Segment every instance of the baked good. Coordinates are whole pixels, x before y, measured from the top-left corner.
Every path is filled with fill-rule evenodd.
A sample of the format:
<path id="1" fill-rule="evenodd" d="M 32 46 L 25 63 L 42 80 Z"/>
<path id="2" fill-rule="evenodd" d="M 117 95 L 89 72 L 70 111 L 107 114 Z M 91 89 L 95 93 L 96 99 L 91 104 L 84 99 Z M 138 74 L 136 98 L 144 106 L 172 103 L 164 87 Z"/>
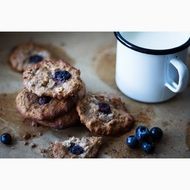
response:
<path id="1" fill-rule="evenodd" d="M 85 94 L 85 86 L 82 87 L 80 91 L 76 95 L 63 99 L 59 100 L 55 98 L 51 98 L 50 96 L 43 96 L 39 97 L 35 94 L 34 93 L 30 93 L 27 89 L 24 88 L 23 90 L 19 92 L 16 98 L 16 106 L 18 110 L 24 118 L 26 118 L 34 120 L 51 120 L 60 115 L 65 113 L 69 111 L 75 106 L 76 106 L 77 101 L 81 99 Z"/>
<path id="2" fill-rule="evenodd" d="M 24 118 L 32 119 L 37 120 L 43 120 L 45 119 L 50 120 L 54 118 L 62 113 L 68 112 L 76 102 L 77 98 L 77 96 L 72 97 L 65 99 L 59 100 L 54 98 L 54 99 L 48 96 L 43 96 L 39 97 L 36 95 L 27 91 L 28 90 L 24 89 L 17 95 L 16 100 L 16 105 L 18 110 Z"/>
<path id="3" fill-rule="evenodd" d="M 69 138 L 69 139 L 62 142 L 57 142 L 50 144 L 50 145 L 47 150 L 44 150 L 43 152 L 45 157 L 54 158 L 91 158 L 96 157 L 102 143 L 102 138 L 100 137 L 84 137 L 80 138 L 74 137 Z"/>
<path id="4" fill-rule="evenodd" d="M 125 104 L 120 98 L 112 96 L 104 95 L 97 95 L 89 93 L 82 100 L 78 102 L 77 109 L 81 122 L 92 132 L 95 134 L 102 135 L 116 135 L 121 134 L 128 131 L 132 126 L 134 122 L 134 119 L 132 115 L 130 115 L 126 108 Z"/>
<path id="5" fill-rule="evenodd" d="M 73 109 L 66 113 L 64 113 L 57 117 L 52 120 L 35 120 L 35 122 L 41 125 L 56 129 L 62 129 L 73 126 L 74 125 L 80 122 L 80 120 L 77 112 L 75 106 Z"/>
<path id="6" fill-rule="evenodd" d="M 36 64 L 40 62 L 45 59 L 49 59 L 51 56 L 50 52 L 46 49 L 37 43 L 28 42 L 19 45 L 14 48 L 13 49 L 10 54 L 9 59 L 9 61 L 13 69 L 19 72 L 23 72 L 27 67 L 29 65 Z"/>
<path id="7" fill-rule="evenodd" d="M 28 91 L 33 93 L 39 96 L 48 96 L 59 99 L 65 98 L 76 95 L 79 92 L 83 85 L 83 83 L 80 77 L 80 71 L 69 64 L 61 60 L 56 61 L 54 60 L 44 60 L 38 64 L 32 65 L 25 70 L 23 74 L 23 82 L 25 87 Z"/>

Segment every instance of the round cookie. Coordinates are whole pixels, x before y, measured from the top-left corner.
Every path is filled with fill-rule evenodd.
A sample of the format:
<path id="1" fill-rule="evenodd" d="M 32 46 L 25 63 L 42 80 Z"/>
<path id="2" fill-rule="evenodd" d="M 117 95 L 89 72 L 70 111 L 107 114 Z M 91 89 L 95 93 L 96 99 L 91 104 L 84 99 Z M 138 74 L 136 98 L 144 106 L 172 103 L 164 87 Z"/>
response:
<path id="1" fill-rule="evenodd" d="M 77 109 L 81 122 L 92 132 L 95 134 L 100 135 L 116 135 L 121 134 L 128 131 L 132 126 L 134 122 L 134 121 L 133 117 L 129 114 L 125 106 L 125 103 L 120 100 L 122 99 L 119 98 L 103 95 L 87 94 L 85 98 L 78 102 Z"/>
<path id="2" fill-rule="evenodd" d="M 69 64 L 61 60 L 56 61 L 50 60 L 44 60 L 38 64 L 34 65 L 31 66 L 26 69 L 23 74 L 23 82 L 28 91 L 34 93 L 39 96 L 50 96 L 58 99 L 67 98 L 68 96 L 72 96 L 78 93 L 78 91 L 82 88 L 83 84 L 83 83 L 80 77 L 80 71 Z"/>
<path id="3" fill-rule="evenodd" d="M 80 121 L 78 114 L 76 110 L 76 108 L 74 108 L 68 112 L 61 115 L 56 118 L 55 118 L 52 120 L 35 120 L 35 122 L 41 125 L 49 127 L 56 129 L 62 129 L 72 126 Z"/>
<path id="4" fill-rule="evenodd" d="M 9 61 L 13 69 L 14 69 L 19 72 L 23 72 L 27 67 L 29 65 L 36 64 L 40 62 L 45 59 L 49 59 L 51 56 L 49 51 L 45 49 L 40 45 L 35 43 L 29 42 L 27 43 L 21 44 L 15 47 L 12 51 L 9 57 Z"/>
<path id="5" fill-rule="evenodd" d="M 17 95 L 16 100 L 16 106 L 18 110 L 24 118 L 26 118 L 36 120 L 50 120 L 58 116 L 59 115 L 67 112 L 70 111 L 73 106 L 76 106 L 77 101 L 84 97 L 86 91 L 85 90 L 85 86 L 83 86 L 83 88 L 75 95 L 74 96 L 59 100 L 55 98 L 52 98 L 48 96 L 43 96 L 39 97 L 35 94 L 29 92 L 25 89 L 24 89 Z"/>

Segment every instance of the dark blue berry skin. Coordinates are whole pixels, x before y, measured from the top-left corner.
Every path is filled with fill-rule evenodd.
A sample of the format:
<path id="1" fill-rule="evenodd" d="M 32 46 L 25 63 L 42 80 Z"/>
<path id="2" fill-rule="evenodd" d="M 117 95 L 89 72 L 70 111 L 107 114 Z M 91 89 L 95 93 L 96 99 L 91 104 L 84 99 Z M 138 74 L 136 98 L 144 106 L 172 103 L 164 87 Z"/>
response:
<path id="1" fill-rule="evenodd" d="M 6 145 L 10 145 L 12 141 L 12 138 L 10 134 L 9 133 L 5 133 L 1 135 L 0 138 L 1 143 L 5 144 Z"/>
<path id="2" fill-rule="evenodd" d="M 55 72 L 53 78 L 55 81 L 60 82 L 64 82 L 69 79 L 71 78 L 71 75 L 68 71 L 64 70 L 58 70 L 56 71 Z"/>
<path id="3" fill-rule="evenodd" d="M 110 114 L 111 113 L 111 109 L 109 105 L 109 104 L 103 102 L 98 104 L 99 110 L 101 112 L 105 114 Z"/>
<path id="4" fill-rule="evenodd" d="M 75 143 L 71 142 L 69 149 L 73 147 L 74 145 L 75 147 Z"/>
<path id="5" fill-rule="evenodd" d="M 34 64 L 39 62 L 43 60 L 43 57 L 40 55 L 33 55 L 29 57 L 29 63 L 33 63 Z"/>
<path id="6" fill-rule="evenodd" d="M 155 148 L 153 143 L 151 142 L 142 142 L 141 147 L 141 148 L 144 152 L 148 154 L 153 153 L 154 149 Z"/>
<path id="7" fill-rule="evenodd" d="M 161 140 L 161 139 L 163 135 L 163 131 L 158 127 L 154 127 L 150 129 L 150 134 L 153 140 L 153 141 L 157 141 Z"/>
<path id="8" fill-rule="evenodd" d="M 84 149 L 80 146 L 79 145 L 75 145 L 71 144 L 71 147 L 70 145 L 69 150 L 72 154 L 79 155 L 83 153 L 84 153 Z"/>
<path id="9" fill-rule="evenodd" d="M 134 149 L 138 147 L 139 143 L 135 136 L 133 135 L 129 136 L 128 136 L 126 140 L 126 144 L 131 148 Z"/>
<path id="10" fill-rule="evenodd" d="M 52 98 L 48 96 L 43 96 L 38 98 L 38 102 L 41 106 L 42 105 L 46 104 L 50 102 Z"/>
<path id="11" fill-rule="evenodd" d="M 144 126 L 139 126 L 136 130 L 136 131 L 135 135 L 138 141 L 141 142 L 146 141 L 150 141 L 151 139 L 151 137 L 150 132 L 148 128 Z"/>

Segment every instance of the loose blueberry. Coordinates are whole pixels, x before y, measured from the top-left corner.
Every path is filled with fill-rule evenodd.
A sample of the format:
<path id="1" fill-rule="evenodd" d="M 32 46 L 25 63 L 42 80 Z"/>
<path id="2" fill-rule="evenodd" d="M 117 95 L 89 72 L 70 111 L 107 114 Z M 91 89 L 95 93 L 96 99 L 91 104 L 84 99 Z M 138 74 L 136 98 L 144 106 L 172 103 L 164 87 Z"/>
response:
<path id="1" fill-rule="evenodd" d="M 9 133 L 5 133 L 1 135 L 0 139 L 1 143 L 8 145 L 10 145 L 12 141 L 12 138 L 10 134 Z"/>
<path id="2" fill-rule="evenodd" d="M 103 102 L 98 104 L 99 110 L 101 112 L 105 114 L 110 114 L 111 113 L 111 109 L 109 105 L 109 104 Z"/>
<path id="3" fill-rule="evenodd" d="M 136 131 L 135 135 L 137 139 L 139 142 L 146 141 L 150 141 L 151 139 L 150 132 L 148 128 L 144 126 L 139 126 L 136 130 Z"/>
<path id="4" fill-rule="evenodd" d="M 142 142 L 141 147 L 144 152 L 148 154 L 153 153 L 154 149 L 154 144 L 151 142 Z"/>
<path id="5" fill-rule="evenodd" d="M 84 149 L 79 145 L 71 145 L 69 148 L 69 150 L 72 154 L 79 155 L 83 153 L 84 151 Z"/>
<path id="6" fill-rule="evenodd" d="M 39 62 L 43 60 L 43 57 L 40 55 L 33 55 L 29 57 L 29 63 L 34 63 L 34 64 Z"/>
<path id="7" fill-rule="evenodd" d="M 150 129 L 150 134 L 151 136 L 154 141 L 158 141 L 161 140 L 161 139 L 163 135 L 163 131 L 158 127 L 154 127 Z"/>
<path id="8" fill-rule="evenodd" d="M 126 144 L 131 148 L 133 149 L 138 147 L 138 143 L 139 145 L 138 141 L 134 135 L 130 135 L 132 136 L 128 136 L 126 140 Z"/>
<path id="9" fill-rule="evenodd" d="M 54 80 L 60 82 L 64 82 L 70 78 L 71 76 L 71 75 L 68 71 L 64 70 L 58 70 L 56 71 L 55 72 L 53 78 Z"/>
<path id="10" fill-rule="evenodd" d="M 52 98 L 48 96 L 41 96 L 43 97 L 39 97 L 38 102 L 41 106 L 42 105 L 46 104 L 50 102 Z"/>

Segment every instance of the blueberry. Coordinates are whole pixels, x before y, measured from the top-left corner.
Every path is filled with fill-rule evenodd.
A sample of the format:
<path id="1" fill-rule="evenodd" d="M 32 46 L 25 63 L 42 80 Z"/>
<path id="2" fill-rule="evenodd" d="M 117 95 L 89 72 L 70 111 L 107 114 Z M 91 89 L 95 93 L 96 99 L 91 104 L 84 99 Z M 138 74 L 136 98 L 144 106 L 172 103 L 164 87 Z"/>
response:
<path id="1" fill-rule="evenodd" d="M 29 57 L 29 63 L 37 63 L 43 60 L 43 57 L 40 55 L 33 55 Z"/>
<path id="2" fill-rule="evenodd" d="M 128 136 L 126 140 L 126 144 L 131 148 L 133 149 L 138 147 L 138 143 L 139 145 L 138 141 L 134 135 L 130 135 L 132 136 Z"/>
<path id="3" fill-rule="evenodd" d="M 73 147 L 74 145 L 75 147 L 75 143 L 71 142 L 69 149 Z"/>
<path id="4" fill-rule="evenodd" d="M 10 134 L 9 133 L 5 133 L 0 136 L 0 140 L 3 144 L 10 145 L 12 141 L 12 138 Z"/>
<path id="5" fill-rule="evenodd" d="M 58 70 L 56 71 L 55 72 L 53 78 L 54 80 L 60 82 L 64 82 L 70 78 L 71 76 L 71 75 L 68 71 L 64 70 Z"/>
<path id="6" fill-rule="evenodd" d="M 158 141 L 162 138 L 163 134 L 163 131 L 158 127 L 154 127 L 150 129 L 150 134 L 151 136 L 154 141 Z"/>
<path id="7" fill-rule="evenodd" d="M 78 155 L 82 154 L 84 151 L 84 149 L 79 145 L 73 145 L 71 144 L 70 148 L 69 146 L 69 151 L 73 154 Z"/>
<path id="8" fill-rule="evenodd" d="M 105 114 L 110 114 L 111 113 L 111 109 L 109 105 L 109 104 L 102 102 L 98 104 L 99 110 L 101 112 Z"/>
<path id="9" fill-rule="evenodd" d="M 38 102 L 41 106 L 42 105 L 49 103 L 51 101 L 51 97 L 47 96 L 43 96 L 38 98 Z"/>
<path id="10" fill-rule="evenodd" d="M 153 153 L 154 149 L 154 144 L 151 142 L 142 142 L 141 147 L 144 152 L 148 154 Z"/>
<path id="11" fill-rule="evenodd" d="M 151 139 L 150 132 L 148 128 L 144 126 L 139 126 L 136 130 L 136 134 L 135 135 L 137 139 L 139 142 L 146 141 L 148 140 L 149 142 Z"/>

